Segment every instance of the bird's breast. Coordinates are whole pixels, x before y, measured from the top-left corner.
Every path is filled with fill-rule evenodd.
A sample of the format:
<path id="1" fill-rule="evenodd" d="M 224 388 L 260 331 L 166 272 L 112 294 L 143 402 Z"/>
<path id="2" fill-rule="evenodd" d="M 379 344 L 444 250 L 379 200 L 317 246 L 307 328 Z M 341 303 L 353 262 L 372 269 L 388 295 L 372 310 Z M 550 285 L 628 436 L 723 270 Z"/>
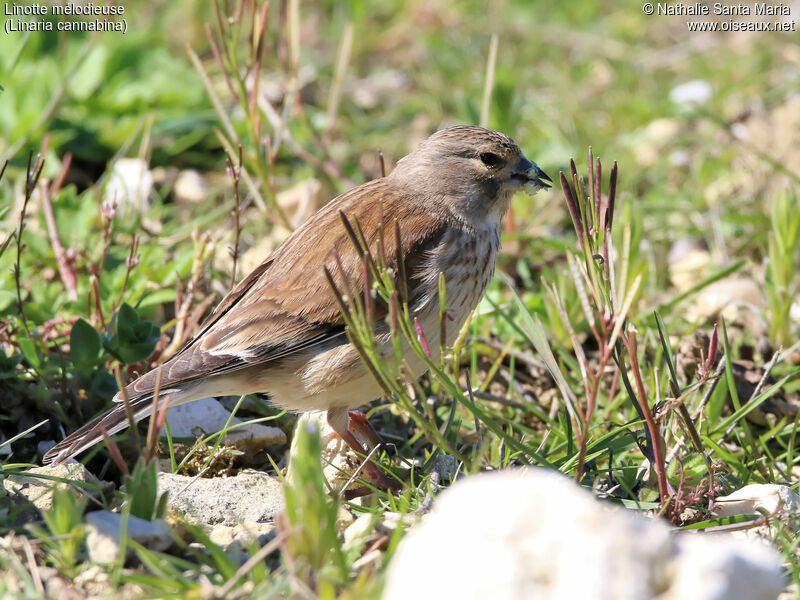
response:
<path id="1" fill-rule="evenodd" d="M 431 330 L 431 334 L 438 342 L 439 314 L 438 280 L 440 272 L 444 275 L 446 286 L 446 304 L 448 316 L 446 341 L 448 345 L 454 341 L 461 327 L 483 296 L 493 276 L 500 244 L 500 227 L 486 227 L 470 231 L 454 229 L 447 233 L 437 248 L 432 252 L 425 279 L 430 291 L 420 304 L 417 312 L 426 334 Z"/>
<path id="2" fill-rule="evenodd" d="M 419 298 L 410 308 L 413 316 L 421 325 L 433 359 L 439 359 L 441 329 L 438 284 L 440 272 L 445 276 L 447 317 L 446 326 L 446 345 L 451 345 L 468 316 L 483 296 L 493 275 L 500 244 L 500 228 L 487 228 L 469 232 L 454 228 L 446 233 L 435 247 L 429 250 L 419 272 L 415 274 L 417 288 L 411 296 Z M 296 363 L 286 368 L 283 380 L 270 373 L 269 385 L 275 405 L 297 410 L 306 410 L 344 406 L 355 406 L 379 395 L 382 391 L 362 363 L 358 353 L 351 344 L 342 344 L 324 350 L 317 348 L 295 358 Z M 404 343 L 405 358 L 413 376 L 420 376 L 427 368 L 426 363 Z M 388 323 L 382 323 L 383 335 L 379 336 L 383 354 L 387 359 L 392 356 L 392 345 L 388 335 Z M 298 374 L 303 386 L 298 386 Z"/>

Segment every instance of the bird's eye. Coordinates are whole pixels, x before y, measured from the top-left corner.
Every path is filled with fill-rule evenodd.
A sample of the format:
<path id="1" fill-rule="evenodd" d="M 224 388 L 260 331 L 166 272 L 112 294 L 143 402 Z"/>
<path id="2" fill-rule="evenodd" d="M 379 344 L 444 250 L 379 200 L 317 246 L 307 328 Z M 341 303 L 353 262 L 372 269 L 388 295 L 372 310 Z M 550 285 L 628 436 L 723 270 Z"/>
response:
<path id="1" fill-rule="evenodd" d="M 487 166 L 496 168 L 502 163 L 502 159 L 497 155 L 493 153 L 488 152 L 484 152 L 479 155 L 480 160 Z"/>

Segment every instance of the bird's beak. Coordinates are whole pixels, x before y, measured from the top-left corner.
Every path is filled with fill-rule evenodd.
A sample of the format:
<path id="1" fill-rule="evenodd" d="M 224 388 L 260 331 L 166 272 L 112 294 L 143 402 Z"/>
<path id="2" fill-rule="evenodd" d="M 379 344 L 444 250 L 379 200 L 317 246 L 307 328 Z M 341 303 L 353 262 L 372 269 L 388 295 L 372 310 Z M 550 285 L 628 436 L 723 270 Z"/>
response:
<path id="1" fill-rule="evenodd" d="M 525 188 L 534 191 L 551 187 L 552 179 L 534 163 L 523 157 L 515 167 L 511 177 L 521 182 Z"/>

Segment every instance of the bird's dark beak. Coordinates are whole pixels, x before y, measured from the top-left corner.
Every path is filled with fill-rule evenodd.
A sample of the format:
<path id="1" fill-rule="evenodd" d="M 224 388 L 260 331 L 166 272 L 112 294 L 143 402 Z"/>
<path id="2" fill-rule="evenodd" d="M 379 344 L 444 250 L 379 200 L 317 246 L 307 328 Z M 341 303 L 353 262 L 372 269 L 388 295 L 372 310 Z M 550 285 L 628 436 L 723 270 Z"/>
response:
<path id="1" fill-rule="evenodd" d="M 534 163 L 523 157 L 515 167 L 512 177 L 522 182 L 526 187 L 536 189 L 551 188 L 552 179 Z"/>

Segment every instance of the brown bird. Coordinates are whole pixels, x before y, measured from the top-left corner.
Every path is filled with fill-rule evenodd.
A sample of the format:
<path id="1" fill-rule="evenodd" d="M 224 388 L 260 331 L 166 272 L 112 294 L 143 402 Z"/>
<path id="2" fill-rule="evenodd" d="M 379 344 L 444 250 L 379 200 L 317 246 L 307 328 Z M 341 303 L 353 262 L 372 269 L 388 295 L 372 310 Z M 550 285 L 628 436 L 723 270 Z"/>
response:
<path id="1" fill-rule="evenodd" d="M 364 418 L 354 420 L 350 410 L 379 396 L 383 393 L 349 342 L 337 300 L 323 272 L 326 265 L 341 290 L 345 278 L 363 289 L 365 277 L 362 263 L 343 223 L 340 212 L 352 223 L 357 220 L 372 251 L 377 247 L 380 220 L 399 223 L 404 270 L 390 263 L 396 273 L 405 273 L 410 314 L 419 320 L 433 354 L 440 348 L 438 276 L 445 274 L 447 309 L 454 322 L 447 327 L 448 345 L 482 297 L 492 277 L 500 244 L 501 222 L 514 192 L 525 189 L 529 193 L 549 186 L 550 178 L 506 135 L 480 127 L 458 126 L 438 131 L 400 161 L 389 175 L 362 185 L 340 195 L 307 220 L 222 300 L 192 339 L 161 367 L 160 396 L 172 406 L 211 396 L 267 393 L 275 407 L 300 412 L 325 410 L 332 429 L 355 450 L 364 451 L 355 432 L 377 443 Z M 129 425 L 120 392 L 113 398 L 118 405 L 71 434 L 44 455 L 44 463 L 59 463 L 77 454 Z M 151 414 L 159 368 L 142 375 L 124 389 L 136 422 Z M 373 313 L 378 341 L 391 347 L 385 307 Z M 409 350 L 406 357 L 416 377 L 425 371 L 424 363 Z"/>

